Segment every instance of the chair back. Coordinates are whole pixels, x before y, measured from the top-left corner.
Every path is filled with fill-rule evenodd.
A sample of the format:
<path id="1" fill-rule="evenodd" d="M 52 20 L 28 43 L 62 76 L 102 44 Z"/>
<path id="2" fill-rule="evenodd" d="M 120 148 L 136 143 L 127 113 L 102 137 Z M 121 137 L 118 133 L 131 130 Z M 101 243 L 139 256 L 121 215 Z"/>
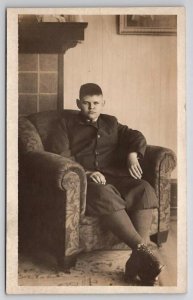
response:
<path id="1" fill-rule="evenodd" d="M 67 110 L 67 109 L 60 112 L 56 111 L 46 111 L 32 114 L 28 116 L 23 116 L 19 117 L 19 148 L 21 152 L 36 151 L 34 150 L 39 151 L 44 150 L 46 143 L 48 137 L 54 125 L 60 117 L 66 118 L 64 117 L 70 114 L 73 119 L 73 116 L 79 113 L 79 111 L 77 110 Z"/>

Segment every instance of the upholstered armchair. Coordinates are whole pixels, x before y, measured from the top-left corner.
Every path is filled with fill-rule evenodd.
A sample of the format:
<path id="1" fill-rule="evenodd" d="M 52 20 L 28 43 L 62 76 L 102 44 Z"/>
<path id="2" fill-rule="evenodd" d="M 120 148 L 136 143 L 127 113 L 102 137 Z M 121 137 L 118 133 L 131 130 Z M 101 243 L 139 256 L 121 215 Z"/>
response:
<path id="1" fill-rule="evenodd" d="M 75 264 L 77 254 L 83 251 L 89 251 L 99 249 L 125 248 L 124 243 L 120 244 L 120 241 L 102 226 L 97 218 L 90 217 L 85 215 L 86 197 L 86 192 L 87 184 L 84 170 L 77 162 L 53 153 L 48 152 L 46 148 L 46 141 L 54 123 L 61 114 L 71 114 L 72 118 L 77 111 L 65 110 L 61 112 L 52 111 L 33 114 L 26 117 L 19 117 L 19 248 L 37 251 L 41 248 L 53 254 L 60 266 L 69 267 Z M 151 230 L 151 238 L 159 246 L 164 242 L 166 242 L 170 224 L 170 175 L 176 164 L 176 159 L 175 155 L 171 150 L 161 147 L 148 145 L 142 165 L 144 177 L 154 188 L 159 200 L 159 209 L 154 209 Z"/>

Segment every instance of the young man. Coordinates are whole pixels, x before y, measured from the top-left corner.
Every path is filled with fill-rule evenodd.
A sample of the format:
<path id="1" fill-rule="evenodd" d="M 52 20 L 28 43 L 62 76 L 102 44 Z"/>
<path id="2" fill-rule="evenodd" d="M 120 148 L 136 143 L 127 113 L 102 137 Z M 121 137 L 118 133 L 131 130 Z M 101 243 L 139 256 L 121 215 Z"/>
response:
<path id="1" fill-rule="evenodd" d="M 130 129 L 127 126 L 119 124 L 116 118 L 112 116 L 101 114 L 103 108 L 105 104 L 101 88 L 97 85 L 93 83 L 88 83 L 81 86 L 77 103 L 80 113 L 73 119 L 67 118 L 61 120 L 56 132 L 52 137 L 49 151 L 51 151 L 74 159 L 84 167 L 88 181 L 87 195 L 86 214 L 94 216 L 98 216 L 105 225 L 110 230 L 122 241 L 132 248 L 132 254 L 126 263 L 125 276 L 128 281 L 133 281 L 137 276 L 141 279 L 142 284 L 153 285 L 156 278 L 159 274 L 162 267 L 159 261 L 155 256 L 148 248 L 147 243 L 149 239 L 149 232 L 152 219 L 152 209 L 158 206 L 156 195 L 150 184 L 142 179 L 142 170 L 139 162 L 143 159 L 146 147 L 146 141 L 143 135 L 139 131 Z"/>

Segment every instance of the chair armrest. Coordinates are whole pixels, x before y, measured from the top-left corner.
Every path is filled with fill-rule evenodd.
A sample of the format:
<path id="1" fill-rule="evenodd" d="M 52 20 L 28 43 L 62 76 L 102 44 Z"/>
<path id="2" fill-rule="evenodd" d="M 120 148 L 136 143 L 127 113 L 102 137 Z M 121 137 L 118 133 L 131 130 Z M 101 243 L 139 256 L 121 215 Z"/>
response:
<path id="1" fill-rule="evenodd" d="M 167 238 L 167 233 L 169 229 L 170 225 L 170 201 L 171 183 L 170 179 L 172 170 L 176 167 L 176 156 L 172 150 L 165 148 L 157 146 L 147 146 L 146 152 L 142 163 L 143 173 L 143 177 L 154 187 L 159 203 L 158 214 L 156 218 L 152 223 L 152 228 L 155 227 L 157 232 L 157 243 L 162 243 L 163 237 L 166 233 L 166 239 L 164 236 L 164 242 Z"/>
<path id="2" fill-rule="evenodd" d="M 84 214 L 86 205 L 86 177 L 85 172 L 81 165 L 71 159 L 60 156 L 60 155 L 44 151 L 28 151 L 22 158 L 22 164 L 25 170 L 25 175 L 31 180 L 39 186 L 46 188 L 50 188 L 65 191 L 71 190 L 77 183 L 77 174 L 80 182 L 80 205 L 81 215 Z"/>
<path id="3" fill-rule="evenodd" d="M 144 179 L 145 179 L 151 183 L 154 188 L 158 178 L 166 178 L 170 179 L 171 173 L 176 166 L 176 157 L 175 153 L 171 150 L 170 149 L 158 146 L 154 146 L 148 145 L 146 149 L 145 155 L 142 164 L 143 171 L 144 175 Z"/>
<path id="4" fill-rule="evenodd" d="M 74 161 L 56 154 L 44 151 L 30 151 L 22 155 L 20 162 L 20 182 L 28 194 L 20 201 L 20 214 L 25 217 L 24 225 L 31 230 L 32 240 L 34 233 L 37 241 L 46 245 L 56 256 L 58 263 L 62 265 L 69 264 L 71 259 L 75 255 L 81 251 L 79 237 L 79 226 L 81 217 L 84 216 L 86 204 L 86 184 L 87 184 L 85 172 L 81 165 Z M 20 185 L 20 192 L 22 190 Z"/>

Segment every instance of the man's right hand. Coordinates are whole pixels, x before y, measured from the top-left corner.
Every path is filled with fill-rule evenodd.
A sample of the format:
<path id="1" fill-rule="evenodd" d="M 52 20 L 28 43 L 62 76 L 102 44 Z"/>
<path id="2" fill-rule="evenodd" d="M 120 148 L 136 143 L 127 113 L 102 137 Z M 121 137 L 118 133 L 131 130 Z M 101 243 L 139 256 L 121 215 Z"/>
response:
<path id="1" fill-rule="evenodd" d="M 98 171 L 92 172 L 88 172 L 90 171 L 86 172 L 87 178 L 91 180 L 96 183 L 105 184 L 106 184 L 106 180 L 104 175 Z"/>

